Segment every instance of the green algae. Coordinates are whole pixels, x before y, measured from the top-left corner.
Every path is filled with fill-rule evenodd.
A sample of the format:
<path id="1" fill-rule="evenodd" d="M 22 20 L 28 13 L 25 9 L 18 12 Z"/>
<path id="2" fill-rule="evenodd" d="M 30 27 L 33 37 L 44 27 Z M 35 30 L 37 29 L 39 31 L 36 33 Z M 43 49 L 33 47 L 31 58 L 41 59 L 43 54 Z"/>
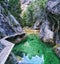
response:
<path id="1" fill-rule="evenodd" d="M 52 47 L 47 44 L 46 44 L 40 40 L 38 36 L 33 34 L 29 35 L 28 35 L 26 39 L 21 42 L 19 42 L 21 43 L 17 45 L 13 48 L 13 52 L 16 53 L 14 54 L 18 56 L 21 52 L 22 53 L 23 53 L 27 54 L 29 58 L 33 58 L 32 57 L 37 55 L 40 56 L 43 54 L 44 56 L 44 64 L 60 64 L 60 60 L 54 53 L 52 49 Z M 20 53 L 19 53 L 19 52 L 20 52 Z"/>

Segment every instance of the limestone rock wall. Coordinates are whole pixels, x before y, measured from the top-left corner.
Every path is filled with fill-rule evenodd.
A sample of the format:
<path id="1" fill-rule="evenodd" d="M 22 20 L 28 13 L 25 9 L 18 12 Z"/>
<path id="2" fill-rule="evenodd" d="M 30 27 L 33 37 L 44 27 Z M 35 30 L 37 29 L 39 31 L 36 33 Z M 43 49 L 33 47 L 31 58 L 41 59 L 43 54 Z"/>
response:
<path id="1" fill-rule="evenodd" d="M 15 18 L 9 11 L 7 8 L 9 7 L 7 5 L 5 1 L 2 6 L 1 2 L 0 5 L 0 38 L 10 35 L 17 33 L 19 33 L 23 32 L 22 28 L 19 23 Z"/>

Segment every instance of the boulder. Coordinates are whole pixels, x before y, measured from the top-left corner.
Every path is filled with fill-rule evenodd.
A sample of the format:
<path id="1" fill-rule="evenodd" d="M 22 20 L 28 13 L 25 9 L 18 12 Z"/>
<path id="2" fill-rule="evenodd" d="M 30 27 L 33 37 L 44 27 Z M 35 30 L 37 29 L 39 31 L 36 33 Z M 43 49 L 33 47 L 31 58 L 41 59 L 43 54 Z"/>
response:
<path id="1" fill-rule="evenodd" d="M 49 23 L 50 22 L 46 21 L 43 23 L 42 24 L 40 28 L 40 38 L 45 42 L 52 42 L 53 44 L 53 37 L 54 33 L 49 29 Z"/>
<path id="2" fill-rule="evenodd" d="M 37 20 L 34 25 L 33 28 L 34 29 L 39 30 L 40 28 L 40 24 L 42 23 L 38 20 Z"/>
<path id="3" fill-rule="evenodd" d="M 40 28 L 40 38 L 42 38 L 45 42 L 47 38 L 47 41 L 51 39 L 53 39 L 54 43 L 56 44 L 60 43 L 60 1 L 58 0 L 48 0 L 46 4 L 46 6 L 44 10 L 46 11 L 44 12 L 46 20 L 43 22 Z M 46 21 L 47 19 L 47 23 Z"/>
<path id="4" fill-rule="evenodd" d="M 49 11 L 53 14 L 57 14 L 55 15 L 60 14 L 60 0 L 48 0 L 47 5 L 48 6 L 46 6 Z"/>
<path id="5" fill-rule="evenodd" d="M 57 56 L 60 58 L 60 44 L 57 44 L 57 45 L 53 47 L 53 49 Z"/>

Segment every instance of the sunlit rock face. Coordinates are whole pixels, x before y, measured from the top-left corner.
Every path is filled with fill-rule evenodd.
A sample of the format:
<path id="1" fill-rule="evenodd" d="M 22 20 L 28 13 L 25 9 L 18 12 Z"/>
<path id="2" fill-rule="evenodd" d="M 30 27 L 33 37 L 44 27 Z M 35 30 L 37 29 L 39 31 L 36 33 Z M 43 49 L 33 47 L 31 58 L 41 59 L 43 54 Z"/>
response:
<path id="1" fill-rule="evenodd" d="M 22 14 L 21 12 L 21 17 L 22 17 L 27 8 L 31 3 L 32 2 L 35 0 L 20 0 L 21 4 Z"/>
<path id="2" fill-rule="evenodd" d="M 46 19 L 44 22 L 41 26 L 43 27 L 40 27 L 40 39 L 41 37 L 44 41 L 48 40 L 47 41 L 49 40 L 50 42 L 50 39 L 54 39 L 53 40 L 56 45 L 56 43 L 60 43 L 60 0 L 48 0 L 46 4 L 45 11 L 46 11 L 45 14 L 47 16 L 45 16 L 47 20 L 49 23 L 50 24 L 47 23 L 46 25 Z M 45 26 L 44 27 L 44 25 L 45 25 Z"/>
<path id="3" fill-rule="evenodd" d="M 21 0 L 21 2 L 22 4 L 33 1 L 34 0 Z"/>
<path id="4" fill-rule="evenodd" d="M 54 37 L 55 43 L 60 43 L 60 0 L 48 0 L 46 7 L 47 15 L 48 20 L 49 20 L 52 31 L 54 31 Z"/>
<path id="5" fill-rule="evenodd" d="M 21 2 L 21 8 L 23 11 L 26 7 L 27 9 L 27 6 L 33 1 L 31 0 L 20 0 Z"/>
<path id="6" fill-rule="evenodd" d="M 13 15 L 8 11 L 7 12 L 8 8 L 7 10 L 8 7 L 7 4 L 4 3 L 4 5 L 0 4 L 0 38 L 4 37 L 5 36 L 11 35 L 17 33 L 21 33 L 23 31 L 20 25 Z"/>
<path id="7" fill-rule="evenodd" d="M 51 42 L 49 41 L 53 40 L 53 34 L 54 34 L 49 28 L 49 22 L 48 21 L 44 21 L 46 22 L 42 23 L 40 30 L 40 38 L 45 42 Z"/>
<path id="8" fill-rule="evenodd" d="M 0 45 L 0 54 L 1 52 L 5 47 L 1 42 Z"/>
<path id="9" fill-rule="evenodd" d="M 20 0 L 21 4 L 21 8 L 23 11 L 26 7 L 27 9 L 28 4 L 29 6 L 31 2 L 36 1 L 34 0 Z"/>
<path id="10" fill-rule="evenodd" d="M 51 13 L 56 14 L 60 14 L 60 0 L 48 0 L 47 4 L 47 8 Z"/>

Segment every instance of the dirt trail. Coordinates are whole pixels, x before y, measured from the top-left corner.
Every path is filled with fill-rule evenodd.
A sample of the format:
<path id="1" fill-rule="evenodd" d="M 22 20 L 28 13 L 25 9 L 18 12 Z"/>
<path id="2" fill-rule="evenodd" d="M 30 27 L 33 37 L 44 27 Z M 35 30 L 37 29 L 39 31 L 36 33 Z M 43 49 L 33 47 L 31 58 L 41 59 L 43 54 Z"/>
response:
<path id="1" fill-rule="evenodd" d="M 23 29 L 27 35 L 32 34 L 37 34 L 38 35 L 39 34 L 39 30 L 35 30 L 31 28 L 28 28 L 24 27 Z"/>

